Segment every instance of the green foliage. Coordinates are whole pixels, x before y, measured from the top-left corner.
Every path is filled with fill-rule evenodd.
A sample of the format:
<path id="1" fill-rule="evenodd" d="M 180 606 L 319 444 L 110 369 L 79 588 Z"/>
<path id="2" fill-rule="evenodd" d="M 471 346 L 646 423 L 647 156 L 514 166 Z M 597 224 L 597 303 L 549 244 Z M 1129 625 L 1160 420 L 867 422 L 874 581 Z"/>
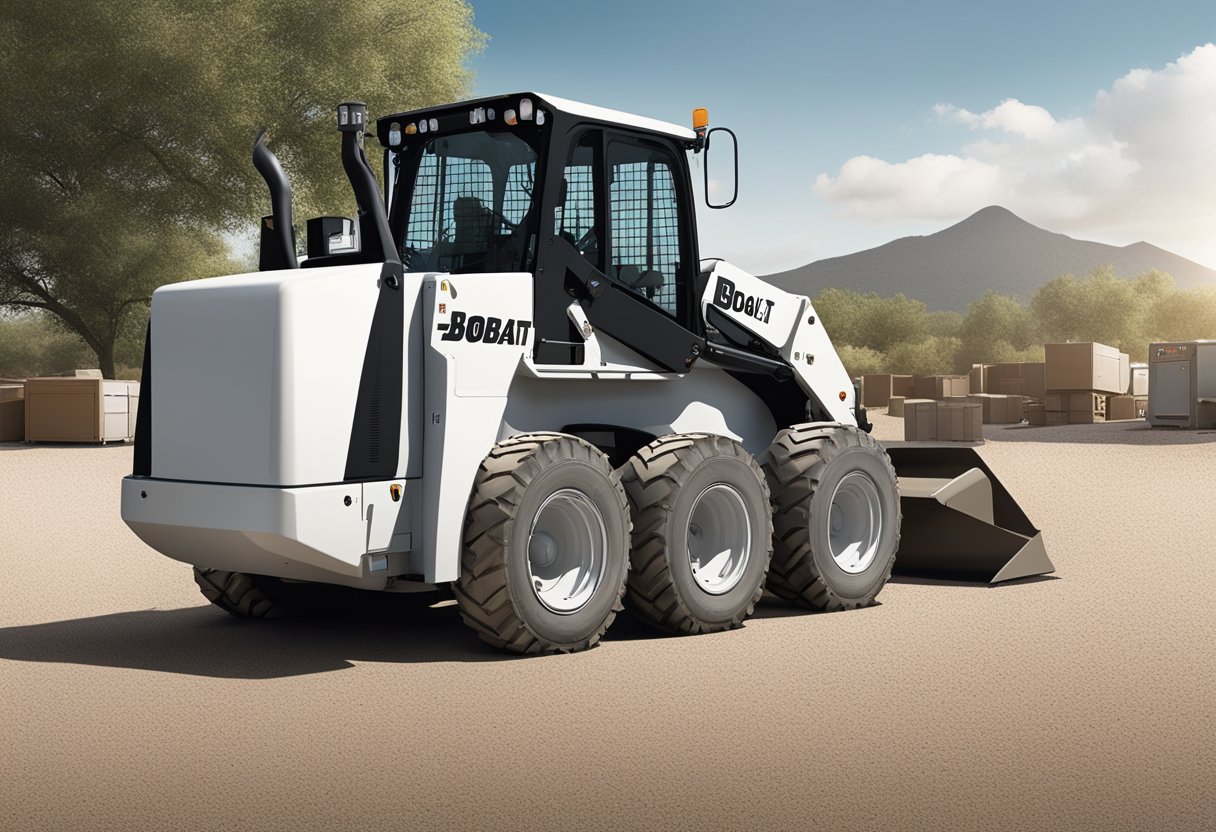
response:
<path id="1" fill-rule="evenodd" d="M 967 371 L 973 363 L 1042 362 L 1044 343 L 1068 341 L 1096 341 L 1118 347 L 1134 360 L 1145 361 L 1149 342 L 1216 337 L 1216 288 L 1181 292 L 1170 275 L 1154 270 L 1130 279 L 1117 277 L 1108 266 L 1080 278 L 1068 274 L 1042 285 L 1028 305 L 1014 297 L 990 292 L 970 305 L 964 317 L 952 312 L 926 312 L 924 305 L 900 295 L 889 298 L 837 289 L 823 290 L 814 304 L 851 375 L 878 372 L 931 374 Z"/>
<path id="2" fill-rule="evenodd" d="M 895 344 L 919 339 L 928 335 L 928 318 L 925 304 L 900 294 L 884 298 L 872 292 L 863 294 L 843 289 L 828 288 L 822 291 L 814 301 L 814 306 L 833 340 L 840 343 L 864 347 L 883 352 Z"/>
<path id="3" fill-rule="evenodd" d="M 855 378 L 862 375 L 887 372 L 887 356 L 880 352 L 869 348 L 845 344 L 836 346 L 838 353 L 850 377 Z"/>
<path id="4" fill-rule="evenodd" d="M 1019 350 L 1029 348 L 1036 340 L 1035 324 L 1031 313 L 1017 298 L 993 292 L 989 292 L 970 305 L 960 327 L 959 336 L 965 351 L 971 355 L 982 355 L 992 350 L 996 344 L 1003 343 L 1013 349 Z"/>
<path id="5" fill-rule="evenodd" d="M 1110 266 L 1096 269 L 1081 280 L 1067 274 L 1040 287 L 1031 300 L 1031 308 L 1041 332 L 1047 341 L 1095 341 L 1115 346 L 1124 351 L 1134 350 L 1140 337 L 1145 307 L 1135 291 L 1131 281 L 1117 277 Z"/>
<path id="6" fill-rule="evenodd" d="M 948 310 L 929 312 L 926 316 L 926 331 L 928 335 L 947 337 L 961 337 L 962 326 L 964 319 L 960 313 Z"/>
<path id="7" fill-rule="evenodd" d="M 887 362 L 894 372 L 925 375 L 951 373 L 956 370 L 955 361 L 961 342 L 957 337 L 929 336 L 918 341 L 906 341 L 894 345 L 887 354 Z"/>
<path id="8" fill-rule="evenodd" d="M 233 271 L 220 235 L 251 226 L 268 208 L 268 194 L 249 161 L 255 129 L 269 126 L 272 145 L 292 179 L 298 218 L 323 213 L 354 214 L 353 199 L 341 168 L 333 112 L 339 100 L 366 100 L 373 116 L 462 98 L 471 80 L 463 61 L 483 44 L 466 0 L 363 0 L 359 3 L 171 0 L 83 1 L 45 0 L 0 17 L 0 112 L 0 253 L 0 307 L 39 309 L 53 314 L 92 347 L 104 371 L 111 375 L 118 345 L 138 322 L 154 287 L 186 278 Z"/>
<path id="9" fill-rule="evenodd" d="M 95 365 L 95 358 L 87 345 L 77 336 L 56 326 L 46 315 L 36 313 L 0 319 L 0 378 L 22 378 L 41 375 L 56 375 Z"/>
<path id="10" fill-rule="evenodd" d="M 1216 289 L 1208 288 L 1192 291 L 1179 291 L 1161 298 L 1152 308 L 1147 318 L 1145 328 L 1148 335 L 1144 344 L 1152 341 L 1207 339 L 1216 337 Z"/>

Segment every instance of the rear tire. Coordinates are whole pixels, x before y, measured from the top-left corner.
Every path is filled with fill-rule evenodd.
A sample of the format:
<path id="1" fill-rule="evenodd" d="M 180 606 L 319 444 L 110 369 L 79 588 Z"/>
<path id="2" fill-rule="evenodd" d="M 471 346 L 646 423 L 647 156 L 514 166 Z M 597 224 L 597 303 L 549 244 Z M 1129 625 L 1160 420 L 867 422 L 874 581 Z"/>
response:
<path id="1" fill-rule="evenodd" d="M 293 616 L 320 617 L 367 614 L 397 615 L 421 609 L 443 598 L 439 591 L 403 593 L 356 589 L 351 587 L 318 582 L 291 581 L 269 576 L 194 567 L 194 578 L 204 596 L 214 605 L 237 617 L 252 618 L 269 618 Z"/>
<path id="2" fill-rule="evenodd" d="M 246 618 L 258 618 L 279 617 L 288 614 L 287 610 L 270 599 L 255 582 L 255 576 L 244 573 L 195 567 L 193 571 L 195 581 L 204 597 L 214 605 L 234 616 Z"/>
<path id="3" fill-rule="evenodd" d="M 573 652 L 595 646 L 621 609 L 629 563 L 630 516 L 624 491 L 606 456 L 584 440 L 563 433 L 522 434 L 498 443 L 478 469 L 466 519 L 461 573 L 454 592 L 463 619 L 488 644 L 520 653 Z"/>
<path id="4" fill-rule="evenodd" d="M 890 576 L 898 547 L 901 518 L 896 474 L 887 454 L 875 440 L 855 427 L 830 424 L 802 424 L 780 431 L 761 461 L 774 499 L 774 550 L 767 588 L 783 599 L 824 612 L 870 606 Z"/>
<path id="5" fill-rule="evenodd" d="M 633 613 L 658 628 L 677 633 L 694 634 L 736 629 L 751 615 L 762 595 L 772 550 L 772 521 L 768 486 L 758 463 L 739 443 L 725 437 L 703 434 L 678 434 L 659 438 L 642 449 L 620 470 L 635 521 L 626 604 Z"/>

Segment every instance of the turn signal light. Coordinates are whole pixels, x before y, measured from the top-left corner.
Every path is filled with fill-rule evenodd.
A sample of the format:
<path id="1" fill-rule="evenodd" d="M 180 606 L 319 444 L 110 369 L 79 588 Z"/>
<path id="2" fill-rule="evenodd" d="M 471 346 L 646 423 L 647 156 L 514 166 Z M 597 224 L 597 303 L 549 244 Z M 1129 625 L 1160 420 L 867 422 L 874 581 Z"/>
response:
<path id="1" fill-rule="evenodd" d="M 846 400 L 847 399 L 847 395 L 846 391 L 840 391 L 839 396 L 839 397 L 842 402 Z"/>

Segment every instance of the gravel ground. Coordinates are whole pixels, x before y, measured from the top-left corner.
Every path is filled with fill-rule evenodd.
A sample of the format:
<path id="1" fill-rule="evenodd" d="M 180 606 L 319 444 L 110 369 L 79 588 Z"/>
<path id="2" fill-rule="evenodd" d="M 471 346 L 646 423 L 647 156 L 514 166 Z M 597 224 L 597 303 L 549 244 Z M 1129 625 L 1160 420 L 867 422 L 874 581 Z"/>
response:
<path id="1" fill-rule="evenodd" d="M 239 622 L 204 604 L 186 567 L 148 550 L 118 519 L 119 478 L 130 469 L 130 447 L 0 446 L 0 829 L 471 829 L 987 829 L 1199 830 L 1215 828 L 1216 614 L 1210 579 L 1216 559 L 1216 434 L 1151 431 L 1141 422 L 1050 428 L 989 428 L 981 453 L 1044 533 L 1056 576 L 993 587 L 896 579 L 868 610 L 814 615 L 768 600 L 743 630 L 701 637 L 657 637 L 629 618 L 619 620 L 601 647 L 579 655 L 526 659 L 506 657 L 481 644 L 448 607 L 392 618 Z M 878 415 L 876 436 L 896 440 L 902 422 Z"/>

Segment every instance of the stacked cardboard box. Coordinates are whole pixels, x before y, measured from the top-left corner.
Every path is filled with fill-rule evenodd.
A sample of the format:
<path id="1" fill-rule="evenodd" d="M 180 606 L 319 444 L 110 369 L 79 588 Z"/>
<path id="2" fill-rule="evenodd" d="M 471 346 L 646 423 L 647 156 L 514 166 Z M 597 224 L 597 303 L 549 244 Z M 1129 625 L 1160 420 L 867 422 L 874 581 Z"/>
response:
<path id="1" fill-rule="evenodd" d="M 888 414 L 900 418 L 905 418 L 907 406 L 915 404 L 935 404 L 934 400 L 902 397 L 892 397 L 888 409 Z"/>
<path id="2" fill-rule="evenodd" d="M 1022 362 L 985 365 L 983 392 L 995 394 L 1020 395 L 1040 400 L 1046 391 L 1046 373 L 1045 364 L 1041 362 Z"/>
<path id="3" fill-rule="evenodd" d="M 1130 365 L 1130 374 L 1131 378 L 1129 387 L 1127 392 L 1136 397 L 1148 397 L 1149 371 L 1148 363 L 1134 363 Z"/>
<path id="4" fill-rule="evenodd" d="M 973 364 L 969 374 L 969 391 L 973 394 L 987 392 L 985 381 L 985 376 L 986 368 L 992 365 L 977 364 Z"/>
<path id="5" fill-rule="evenodd" d="M 905 439 L 911 441 L 937 440 L 937 411 L 938 403 L 932 400 L 918 399 L 909 399 L 904 401 Z"/>
<path id="6" fill-rule="evenodd" d="M 937 439 L 949 441 L 982 441 L 982 406 L 978 403 L 963 402 L 959 403 L 949 402 L 938 403 L 937 414 Z"/>
<path id="7" fill-rule="evenodd" d="M 959 396 L 964 397 L 970 393 L 968 376 L 958 375 L 932 375 L 915 377 L 912 394 L 917 398 L 941 400 L 946 398 Z"/>
<path id="8" fill-rule="evenodd" d="M 1067 416 L 1067 421 L 1056 421 L 1057 424 L 1104 422 L 1106 415 L 1106 395 L 1090 392 L 1052 392 L 1047 394 L 1044 400 L 1045 410 L 1049 413 L 1061 413 Z"/>
<path id="9" fill-rule="evenodd" d="M 140 386 L 138 382 L 107 380 L 90 376 L 71 378 L 57 377 L 28 379 L 25 384 L 24 437 L 26 441 L 90 442 L 125 441 L 133 438 Z"/>
<path id="10" fill-rule="evenodd" d="M 980 393 L 1014 395 L 1020 395 L 1035 399 L 1041 399 L 1046 390 L 1045 378 L 1046 374 L 1044 362 L 1022 362 L 1020 363 L 978 364 L 972 366 L 969 377 L 970 381 L 970 390 L 972 394 Z"/>
<path id="11" fill-rule="evenodd" d="M 1047 391 L 1043 399 L 1046 425 L 1056 425 L 1100 422 L 1107 420 L 1107 395 L 1124 395 L 1131 384 L 1130 363 L 1128 355 L 1106 345 L 1090 342 L 1045 344 L 1045 380 Z"/>
<path id="12" fill-rule="evenodd" d="M 1128 355 L 1106 345 L 1089 342 L 1045 344 L 1046 364 L 1046 392 L 1069 391 L 1087 391 L 1118 394 L 1126 393 L 1130 384 L 1130 361 Z"/>
<path id="13" fill-rule="evenodd" d="M 982 422 L 988 424 L 1014 424 L 1022 421 L 1025 404 L 1025 398 L 1017 395 L 1003 395 L 983 393 L 970 395 L 967 400 L 980 405 L 982 413 Z"/>
<path id="14" fill-rule="evenodd" d="M 905 422 L 905 439 L 909 441 L 982 441 L 982 405 L 977 402 L 943 402 L 921 399 L 907 399 L 902 403 Z"/>
<path id="15" fill-rule="evenodd" d="M 1047 417 L 1044 404 L 1037 402 L 1031 402 L 1026 405 L 1026 419 L 1029 424 L 1033 426 L 1045 426 L 1047 423 Z"/>
<path id="16" fill-rule="evenodd" d="M 1144 418 L 1147 410 L 1147 397 L 1130 395 L 1111 395 L 1106 398 L 1106 421 L 1135 420 Z"/>
<path id="17" fill-rule="evenodd" d="M 5 383 L 0 385 L 0 442 L 9 442 L 20 441 L 24 439 L 24 383 Z"/>
<path id="18" fill-rule="evenodd" d="M 888 406 L 891 396 L 909 397 L 913 396 L 913 376 L 909 375 L 885 374 L 867 374 L 862 377 L 862 402 L 864 407 L 881 407 Z"/>

